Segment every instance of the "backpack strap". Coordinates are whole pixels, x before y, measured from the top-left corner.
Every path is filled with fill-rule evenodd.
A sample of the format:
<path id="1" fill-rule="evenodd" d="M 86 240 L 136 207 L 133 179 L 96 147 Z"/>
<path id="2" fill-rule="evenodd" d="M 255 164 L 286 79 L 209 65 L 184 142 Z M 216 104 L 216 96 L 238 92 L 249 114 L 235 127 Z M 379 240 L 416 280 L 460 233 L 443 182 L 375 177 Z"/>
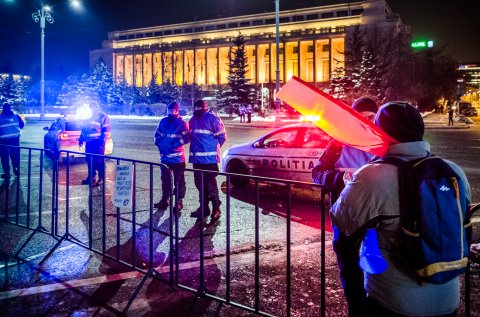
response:
<path id="1" fill-rule="evenodd" d="M 412 186 L 414 182 L 410 170 L 414 166 L 418 163 L 428 158 L 435 157 L 429 151 L 426 156 L 408 161 L 403 160 L 395 156 L 388 156 L 380 157 L 372 161 L 371 163 L 383 163 L 397 166 L 397 170 L 399 191 L 399 198 L 400 220 L 403 231 L 407 230 L 404 228 L 410 228 L 413 221 L 418 218 L 419 214 L 418 208 L 412 208 L 415 203 L 415 197 L 412 197 L 411 191 L 409 190 Z"/>

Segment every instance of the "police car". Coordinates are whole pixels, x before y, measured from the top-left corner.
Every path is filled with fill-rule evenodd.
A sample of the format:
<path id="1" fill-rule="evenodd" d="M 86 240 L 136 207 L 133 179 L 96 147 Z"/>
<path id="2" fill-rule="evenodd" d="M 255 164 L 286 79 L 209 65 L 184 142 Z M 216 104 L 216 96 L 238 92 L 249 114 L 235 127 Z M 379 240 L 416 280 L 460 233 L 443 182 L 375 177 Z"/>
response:
<path id="1" fill-rule="evenodd" d="M 325 149 L 330 139 L 327 134 L 313 124 L 308 122 L 284 126 L 265 135 L 253 142 L 232 147 L 224 152 L 222 162 L 222 171 L 232 173 L 276 178 L 290 180 L 308 182 L 312 182 L 311 175 L 311 171 L 314 165 Z M 249 182 L 248 178 L 242 177 L 231 177 L 232 184 L 239 187 L 247 185 Z"/>
<path id="2" fill-rule="evenodd" d="M 71 151 L 85 153 L 85 144 L 81 147 L 77 144 L 81 133 L 82 125 L 82 121 L 75 118 L 62 117 L 55 120 L 50 127 L 44 127 L 43 129 L 47 132 L 44 137 L 44 148 L 52 151 L 53 153 L 58 154 L 59 150 Z M 113 151 L 113 141 L 109 132 L 105 147 L 105 155 L 111 155 Z M 81 157 L 85 156 L 74 153 L 70 153 L 71 158 Z M 67 153 L 61 151 L 60 156 L 65 158 Z M 46 151 L 47 155 L 51 155 L 51 152 Z"/>

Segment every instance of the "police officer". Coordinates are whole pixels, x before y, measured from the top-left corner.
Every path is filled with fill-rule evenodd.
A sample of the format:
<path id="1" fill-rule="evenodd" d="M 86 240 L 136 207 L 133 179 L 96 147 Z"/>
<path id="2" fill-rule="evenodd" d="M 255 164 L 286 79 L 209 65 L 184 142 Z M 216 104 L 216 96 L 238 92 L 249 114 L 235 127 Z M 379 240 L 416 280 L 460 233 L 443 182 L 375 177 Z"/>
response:
<path id="1" fill-rule="evenodd" d="M 194 103 L 194 114 L 189 122 L 190 130 L 190 153 L 189 162 L 193 164 L 193 168 L 196 169 L 218 172 L 218 164 L 220 161 L 220 149 L 227 139 L 225 128 L 221 119 L 212 112 L 207 110 L 207 103 L 203 100 L 196 100 Z M 221 216 L 219 193 L 216 181 L 216 175 L 213 173 L 204 173 L 203 178 L 203 200 L 202 197 L 202 172 L 194 172 L 194 179 L 195 185 L 200 195 L 200 207 L 190 216 L 202 219 L 210 215 L 209 201 L 212 201 L 212 205 L 213 211 L 211 217 L 212 221 L 217 219 Z M 202 208 L 204 212 L 202 215 Z"/>
<path id="2" fill-rule="evenodd" d="M 153 206 L 164 211 L 170 204 L 170 194 L 172 190 L 171 181 L 171 177 L 169 168 L 173 171 L 174 183 L 176 187 L 178 186 L 178 198 L 177 211 L 180 211 L 183 207 L 182 201 L 185 195 L 186 187 L 184 173 L 186 165 L 185 160 L 184 144 L 189 142 L 189 124 L 179 116 L 179 106 L 177 102 L 172 102 L 167 109 L 167 116 L 161 120 L 155 132 L 154 141 L 158 148 L 160 153 L 160 161 L 163 165 L 161 165 L 162 197 L 160 201 Z M 174 193 L 177 193 L 177 187 L 175 189 Z"/>
<path id="3" fill-rule="evenodd" d="M 0 175 L 2 179 L 10 179 L 10 157 L 11 159 L 14 173 L 17 177 L 19 175 L 20 159 L 20 149 L 11 147 L 4 146 L 2 145 L 15 146 L 19 146 L 20 140 L 21 130 L 24 126 L 24 121 L 19 115 L 14 113 L 11 108 L 11 106 L 8 102 L 3 104 L 2 113 L 0 116 L 0 154 L 2 167 L 4 173 Z"/>
<path id="4" fill-rule="evenodd" d="M 247 119 L 248 119 L 247 123 L 251 123 L 251 118 L 253 111 L 252 105 L 250 104 L 248 104 L 246 108 Z"/>
<path id="5" fill-rule="evenodd" d="M 102 156 L 90 155 L 86 155 L 88 170 L 88 175 L 86 179 L 82 180 L 82 185 L 93 185 L 91 186 L 100 185 L 104 180 L 104 176 L 105 164 L 103 156 L 105 153 L 105 146 L 107 138 L 110 132 L 110 124 L 109 117 L 103 112 L 98 109 L 98 105 L 95 103 L 89 103 L 89 107 L 93 115 L 88 119 L 84 121 L 79 141 L 79 146 L 83 146 L 84 141 L 86 144 L 85 153 L 101 155 Z M 98 170 L 98 179 L 96 182 L 95 177 Z"/>

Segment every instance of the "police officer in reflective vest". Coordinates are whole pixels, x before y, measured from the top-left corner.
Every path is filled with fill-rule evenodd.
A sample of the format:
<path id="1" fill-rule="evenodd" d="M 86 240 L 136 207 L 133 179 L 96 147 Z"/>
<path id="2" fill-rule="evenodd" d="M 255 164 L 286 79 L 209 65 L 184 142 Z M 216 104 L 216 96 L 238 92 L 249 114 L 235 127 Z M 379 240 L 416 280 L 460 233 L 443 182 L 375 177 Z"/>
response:
<path id="1" fill-rule="evenodd" d="M 10 172 L 10 157 L 11 159 L 14 173 L 17 177 L 19 175 L 20 159 L 20 149 L 4 146 L 2 145 L 15 146 L 19 146 L 20 140 L 21 130 L 24 126 L 24 120 L 18 115 L 13 112 L 9 103 L 4 103 L 0 117 L 0 154 L 2 167 L 4 172 L 0 177 L 4 179 L 9 179 L 11 175 Z"/>
<path id="2" fill-rule="evenodd" d="M 196 100 L 194 103 L 194 114 L 189 122 L 190 130 L 190 153 L 189 162 L 193 164 L 193 168 L 196 169 L 218 172 L 218 164 L 220 161 L 220 149 L 227 139 L 225 128 L 223 122 L 217 115 L 212 112 L 207 110 L 207 103 L 203 100 Z M 221 216 L 219 193 L 216 180 L 216 175 L 213 173 L 204 173 L 203 178 L 204 182 L 202 187 L 202 172 L 194 172 L 194 179 L 195 185 L 200 194 L 200 207 L 190 216 L 202 219 L 210 215 L 209 202 L 211 200 L 213 211 L 211 217 L 212 220 L 216 220 Z M 201 197 L 203 189 L 203 199 Z"/>
<path id="3" fill-rule="evenodd" d="M 83 146 L 84 141 L 86 143 L 85 152 L 88 153 L 100 155 L 104 155 L 105 151 L 105 146 L 108 135 L 110 132 L 110 124 L 109 117 L 103 112 L 98 109 L 98 105 L 95 103 L 90 103 L 89 106 L 92 112 L 92 116 L 88 119 L 84 121 L 79 141 L 79 146 Z M 88 168 L 88 177 L 82 181 L 82 185 L 100 185 L 104 180 L 104 173 L 105 165 L 104 158 L 100 156 L 90 155 L 86 155 L 86 159 Z M 96 182 L 95 177 L 98 170 L 98 179 Z"/>
<path id="4" fill-rule="evenodd" d="M 186 187 L 184 173 L 186 167 L 184 145 L 189 142 L 189 124 L 179 116 L 179 106 L 177 102 L 173 102 L 168 105 L 167 112 L 168 116 L 161 120 L 155 132 L 154 141 L 158 148 L 160 153 L 160 161 L 163 165 L 161 165 L 162 197 L 160 201 L 153 206 L 164 211 L 170 204 L 170 195 L 172 190 L 171 181 L 170 168 L 173 173 L 175 188 L 174 193 L 178 193 L 178 202 L 176 211 L 180 211 L 183 207 L 182 201 L 185 195 Z"/>

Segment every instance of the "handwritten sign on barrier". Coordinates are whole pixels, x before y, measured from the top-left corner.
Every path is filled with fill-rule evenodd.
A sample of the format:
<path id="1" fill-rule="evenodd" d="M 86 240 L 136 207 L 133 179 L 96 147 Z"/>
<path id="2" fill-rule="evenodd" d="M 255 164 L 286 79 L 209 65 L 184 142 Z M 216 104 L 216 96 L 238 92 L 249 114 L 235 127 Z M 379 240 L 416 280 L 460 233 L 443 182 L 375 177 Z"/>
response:
<path id="1" fill-rule="evenodd" d="M 115 194 L 113 199 L 113 203 L 115 207 L 128 208 L 132 208 L 133 188 L 133 182 L 134 170 L 133 165 L 117 165 L 116 168 Z"/>

